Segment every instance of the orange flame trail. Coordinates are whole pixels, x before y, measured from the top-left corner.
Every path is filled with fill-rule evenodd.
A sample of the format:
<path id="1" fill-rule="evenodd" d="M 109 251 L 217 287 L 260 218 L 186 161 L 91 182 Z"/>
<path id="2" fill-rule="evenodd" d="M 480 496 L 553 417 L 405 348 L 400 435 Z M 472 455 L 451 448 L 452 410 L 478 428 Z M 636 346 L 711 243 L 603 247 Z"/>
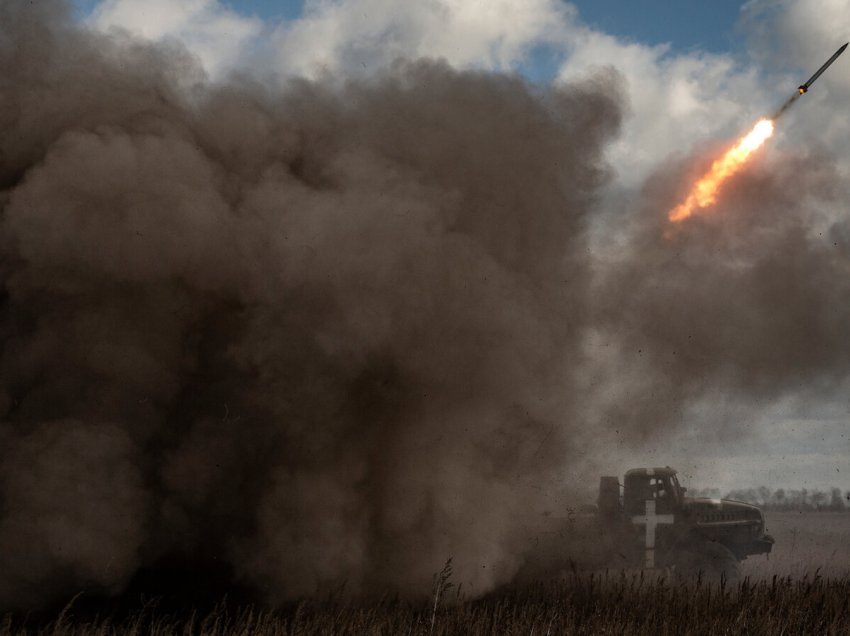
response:
<path id="1" fill-rule="evenodd" d="M 713 162 L 710 169 L 694 186 L 684 202 L 674 208 L 669 212 L 668 217 L 671 222 L 679 222 L 691 216 L 699 209 L 705 208 L 715 203 L 720 188 L 725 180 L 740 170 L 752 154 L 773 134 L 774 126 L 772 119 L 763 118 L 757 122 L 751 131 L 721 157 Z"/>

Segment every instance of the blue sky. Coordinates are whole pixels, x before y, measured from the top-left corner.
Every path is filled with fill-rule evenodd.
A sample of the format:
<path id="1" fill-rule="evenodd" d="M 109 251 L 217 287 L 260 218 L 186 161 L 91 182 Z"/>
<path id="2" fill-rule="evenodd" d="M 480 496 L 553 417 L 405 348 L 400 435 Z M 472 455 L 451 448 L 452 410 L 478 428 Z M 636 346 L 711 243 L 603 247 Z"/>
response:
<path id="1" fill-rule="evenodd" d="M 710 2 L 670 2 L 666 0 L 643 0 L 630 2 L 622 0 L 580 0 L 573 3 L 578 9 L 582 20 L 591 26 L 611 34 L 649 44 L 670 43 L 675 50 L 688 50 L 696 48 L 713 52 L 720 52 L 733 48 L 732 35 L 742 2 L 738 0 L 714 0 Z"/>

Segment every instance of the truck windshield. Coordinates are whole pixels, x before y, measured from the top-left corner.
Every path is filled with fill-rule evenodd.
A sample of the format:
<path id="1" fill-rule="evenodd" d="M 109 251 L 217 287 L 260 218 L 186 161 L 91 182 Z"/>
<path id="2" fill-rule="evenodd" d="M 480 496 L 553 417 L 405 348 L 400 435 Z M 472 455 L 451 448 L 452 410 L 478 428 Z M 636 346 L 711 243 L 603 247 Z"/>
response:
<path id="1" fill-rule="evenodd" d="M 680 485 L 676 475 L 672 475 L 670 478 L 670 486 L 672 495 L 678 503 L 682 503 L 682 495 Z"/>
<path id="2" fill-rule="evenodd" d="M 677 502 L 676 495 L 677 491 L 673 487 L 675 476 L 671 477 L 667 476 L 653 479 L 653 485 L 654 497 L 656 501 L 656 509 L 660 512 L 670 512 L 676 506 Z"/>

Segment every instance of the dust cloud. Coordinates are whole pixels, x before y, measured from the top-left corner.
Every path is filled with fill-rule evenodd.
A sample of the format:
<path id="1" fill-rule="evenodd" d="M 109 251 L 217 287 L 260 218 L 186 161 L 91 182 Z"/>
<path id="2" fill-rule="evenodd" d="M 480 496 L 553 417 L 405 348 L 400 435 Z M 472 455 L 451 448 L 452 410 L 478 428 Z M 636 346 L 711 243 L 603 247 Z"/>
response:
<path id="1" fill-rule="evenodd" d="M 609 173 L 601 155 L 619 127 L 621 97 L 617 75 L 604 73 L 556 90 L 531 86 L 517 76 L 455 71 L 439 61 L 400 62 L 377 76 L 350 82 L 293 80 L 280 90 L 239 78 L 213 85 L 185 52 L 73 27 L 63 3 L 12 1 L 0 6 L 0 138 L 1 353 L 0 358 L 0 606 L 35 607 L 84 591 L 106 595 L 120 593 L 138 572 L 170 562 L 227 564 L 229 576 L 275 602 L 343 583 L 351 593 L 429 591 L 432 575 L 453 555 L 456 578 L 475 594 L 509 579 L 519 565 L 515 519 L 539 510 L 543 489 L 558 486 L 564 464 L 581 455 L 569 432 L 579 405 L 579 371 L 591 273 L 587 255 L 586 218 Z"/>
<path id="2" fill-rule="evenodd" d="M 712 422 L 718 438 L 733 442 L 750 433 L 748 421 L 782 397 L 792 397 L 800 406 L 841 400 L 850 370 L 848 257 L 850 252 L 846 181 L 831 154 L 822 148 L 779 148 L 756 157 L 747 170 L 729 180 L 716 207 L 673 228 L 664 217 L 665 204 L 678 199 L 716 154 L 716 148 L 704 149 L 689 160 L 668 163 L 646 183 L 639 199 L 630 203 L 619 253 L 608 255 L 594 283 L 592 318 L 595 340 L 609 348 L 595 396 L 597 413 L 634 440 L 651 439 L 654 434 L 686 420 L 696 403 L 722 414 Z M 741 415 L 729 422 L 721 419 L 729 413 Z"/>

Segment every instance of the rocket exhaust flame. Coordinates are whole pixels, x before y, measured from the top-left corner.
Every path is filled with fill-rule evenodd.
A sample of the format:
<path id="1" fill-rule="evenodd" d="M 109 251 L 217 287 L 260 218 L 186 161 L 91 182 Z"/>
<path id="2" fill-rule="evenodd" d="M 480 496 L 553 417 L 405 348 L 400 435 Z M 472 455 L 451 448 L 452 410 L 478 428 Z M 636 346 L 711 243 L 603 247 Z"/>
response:
<path id="1" fill-rule="evenodd" d="M 671 222 L 679 222 L 691 216 L 699 210 L 714 204 L 720 188 L 725 180 L 739 171 L 757 149 L 773 134 L 774 122 L 790 108 L 800 96 L 806 93 L 810 87 L 844 51 L 850 43 L 845 43 L 805 82 L 798 89 L 780 108 L 771 118 L 764 118 L 758 121 L 753 129 L 719 159 L 714 161 L 709 172 L 696 183 L 685 200 L 668 213 L 668 217 Z"/>
<path id="2" fill-rule="evenodd" d="M 669 212 L 668 217 L 671 222 L 679 222 L 693 215 L 698 211 L 714 204 L 717 198 L 720 188 L 727 179 L 741 170 L 754 152 L 760 148 L 773 133 L 774 129 L 773 120 L 764 118 L 757 122 L 751 131 L 741 139 L 720 158 L 713 162 L 710 169 L 693 187 L 684 201 Z"/>
<path id="3" fill-rule="evenodd" d="M 850 44 L 848 41 L 836 51 L 811 77 L 798 87 L 796 92 L 787 99 L 771 118 L 760 119 L 749 133 L 711 165 L 711 170 L 696 183 L 685 200 L 670 211 L 667 216 L 673 222 L 681 221 L 691 216 L 698 210 L 714 204 L 723 182 L 741 169 L 753 153 L 760 148 L 773 134 L 773 123 L 794 104 L 800 96 L 808 92 L 809 88 Z"/>

